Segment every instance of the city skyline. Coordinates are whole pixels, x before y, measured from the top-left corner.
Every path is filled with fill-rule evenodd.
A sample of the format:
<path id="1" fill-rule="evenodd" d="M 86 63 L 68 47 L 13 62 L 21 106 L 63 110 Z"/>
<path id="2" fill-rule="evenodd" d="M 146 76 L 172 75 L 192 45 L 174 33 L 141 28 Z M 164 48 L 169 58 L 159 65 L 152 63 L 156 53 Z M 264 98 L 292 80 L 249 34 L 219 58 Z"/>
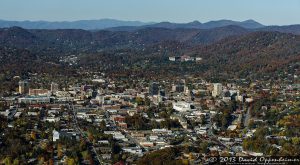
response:
<path id="1" fill-rule="evenodd" d="M 166 165 L 205 164 L 299 164 L 300 144 L 300 0 L 189 0 L 185 1 L 179 0 L 84 0 L 0 0 L 0 164 L 11 165 L 29 164 L 106 165 L 123 165 L 128 164 L 145 165 L 162 164 Z"/>
<path id="2" fill-rule="evenodd" d="M 222 2 L 214 0 L 209 1 L 205 0 L 198 1 L 194 0 L 187 2 L 176 0 L 166 0 L 162 2 L 157 0 L 151 1 L 152 2 L 134 0 L 120 1 L 114 0 L 110 1 L 96 0 L 81 1 L 77 0 L 71 2 L 55 0 L 50 1 L 44 0 L 46 1 L 29 0 L 25 2 L 13 0 L 10 1 L 1 1 L 0 11 L 1 19 L 3 20 L 22 21 L 26 20 L 35 21 L 39 20 L 50 21 L 66 21 L 87 20 L 102 19 L 106 18 L 113 19 L 133 21 L 154 22 L 159 22 L 166 21 L 180 23 L 185 23 L 197 20 L 203 23 L 213 20 L 220 20 L 225 19 L 237 21 L 242 21 L 252 19 L 266 25 L 279 25 L 300 24 L 300 19 L 298 16 L 300 13 L 300 1 L 296 0 L 291 0 L 287 3 L 279 0 L 268 0 L 260 1 L 256 0 L 250 1 L 245 1 L 231 0 Z"/>

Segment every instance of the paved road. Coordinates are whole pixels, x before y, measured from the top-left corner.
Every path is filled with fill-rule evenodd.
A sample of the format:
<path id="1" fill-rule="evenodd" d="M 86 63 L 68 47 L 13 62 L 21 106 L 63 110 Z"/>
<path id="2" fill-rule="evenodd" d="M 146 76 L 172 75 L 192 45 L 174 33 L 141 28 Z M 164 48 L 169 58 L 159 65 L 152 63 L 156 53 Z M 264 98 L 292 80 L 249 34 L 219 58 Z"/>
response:
<path id="1" fill-rule="evenodd" d="M 87 142 L 91 145 L 92 149 L 92 150 L 96 156 L 97 161 L 101 164 L 105 164 L 104 163 L 101 158 L 98 154 L 93 144 L 84 133 L 79 126 L 75 111 L 75 109 L 72 103 L 71 105 L 71 109 L 73 113 L 73 117 L 75 122 L 74 124 L 76 125 L 74 125 L 76 130 L 80 133 L 82 137 L 84 137 Z"/>
<path id="2" fill-rule="evenodd" d="M 247 107 L 247 110 L 244 121 L 244 125 L 247 129 L 248 127 L 251 116 L 250 113 L 251 108 L 249 107 L 251 106 Z M 244 107 L 245 109 L 245 106 Z"/>
<path id="3" fill-rule="evenodd" d="M 210 115 L 209 123 L 207 125 L 208 127 L 207 134 L 210 140 L 211 141 L 216 143 L 230 150 L 231 152 L 231 147 L 219 140 L 217 136 L 213 133 L 212 128 L 212 121 L 213 115 L 210 114 L 209 117 Z"/>

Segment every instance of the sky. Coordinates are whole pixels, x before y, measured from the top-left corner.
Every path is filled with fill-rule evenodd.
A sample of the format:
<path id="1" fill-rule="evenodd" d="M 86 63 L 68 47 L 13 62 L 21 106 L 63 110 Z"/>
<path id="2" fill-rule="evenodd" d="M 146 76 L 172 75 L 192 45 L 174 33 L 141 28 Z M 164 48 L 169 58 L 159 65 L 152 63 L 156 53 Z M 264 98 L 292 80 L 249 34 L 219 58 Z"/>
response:
<path id="1" fill-rule="evenodd" d="M 213 20 L 228 19 L 238 21 L 252 19 L 266 25 L 279 25 L 300 24 L 300 0 L 0 0 L 0 19 L 5 20 L 14 20 L 19 21 L 26 20 L 37 21 L 35 20 L 58 21 L 64 21 L 85 20 L 109 18 L 113 19 L 148 22 L 158 22 L 165 21 L 181 23 L 190 22 L 196 20 L 203 22 L 207 22 Z"/>

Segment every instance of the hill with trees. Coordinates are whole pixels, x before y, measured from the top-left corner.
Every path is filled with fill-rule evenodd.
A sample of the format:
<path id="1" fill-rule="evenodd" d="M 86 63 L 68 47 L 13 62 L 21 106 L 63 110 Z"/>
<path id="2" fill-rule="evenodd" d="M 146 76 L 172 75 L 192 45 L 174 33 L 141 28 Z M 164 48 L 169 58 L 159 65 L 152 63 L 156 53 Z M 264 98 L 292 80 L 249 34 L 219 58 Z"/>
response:
<path id="1" fill-rule="evenodd" d="M 227 26 L 225 27 L 205 30 L 193 29 L 179 29 L 147 28 L 131 32 L 100 31 L 70 30 L 28 30 L 17 27 L 0 29 L 0 68 L 1 72 L 0 77 L 0 81 L 4 84 L 11 82 L 14 76 L 20 76 L 25 79 L 30 74 L 38 74 L 50 77 L 62 77 L 75 78 L 83 72 L 104 71 L 113 76 L 119 75 L 127 76 L 131 75 L 153 79 L 160 77 L 173 77 L 188 74 L 192 74 L 210 79 L 231 78 L 250 78 L 254 76 L 264 75 L 282 69 L 286 69 L 290 64 L 299 65 L 300 55 L 300 36 L 287 33 L 259 31 L 255 32 L 236 26 Z M 188 55 L 192 57 L 202 57 L 202 60 L 198 62 L 172 62 L 167 59 L 171 56 L 181 56 Z M 73 55 L 77 59 L 71 63 L 69 62 Z"/>

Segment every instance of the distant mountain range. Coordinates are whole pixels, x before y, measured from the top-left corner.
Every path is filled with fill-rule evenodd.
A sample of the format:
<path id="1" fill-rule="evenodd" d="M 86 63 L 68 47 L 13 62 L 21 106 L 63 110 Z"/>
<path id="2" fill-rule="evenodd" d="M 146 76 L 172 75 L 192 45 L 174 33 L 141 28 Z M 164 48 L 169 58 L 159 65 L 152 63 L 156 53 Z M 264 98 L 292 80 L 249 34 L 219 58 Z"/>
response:
<path id="1" fill-rule="evenodd" d="M 179 23 L 163 22 L 147 25 L 141 26 L 127 27 L 129 26 L 117 27 L 113 27 L 108 30 L 121 31 L 126 31 L 135 30 L 147 27 L 159 28 L 176 29 L 182 28 L 183 29 L 211 29 L 220 27 L 231 26 L 229 25 L 239 26 L 248 29 L 254 29 L 261 28 L 265 27 L 265 26 L 253 20 L 248 20 L 240 22 L 236 21 L 226 20 L 220 20 L 216 21 L 212 21 L 204 23 L 198 22 L 200 21 L 195 21 L 188 23 Z"/>
<path id="2" fill-rule="evenodd" d="M 154 28 L 175 30 L 179 29 L 204 30 L 211 35 L 215 36 L 214 32 L 216 31 L 223 34 L 220 36 L 229 36 L 232 34 L 240 33 L 244 34 L 245 32 L 264 31 L 275 31 L 285 33 L 290 33 L 298 35 L 300 34 L 300 25 L 274 26 L 266 26 L 257 22 L 253 20 L 240 21 L 223 20 L 213 21 L 202 23 L 198 21 L 194 21 L 189 23 L 179 23 L 163 22 L 157 23 L 151 22 L 129 21 L 125 21 L 110 19 L 102 19 L 98 20 L 85 20 L 69 22 L 67 21 L 59 22 L 37 21 L 12 21 L 0 20 L 0 28 L 20 27 L 24 29 L 46 29 L 50 30 L 59 29 L 78 29 L 94 31 L 104 30 L 117 32 L 118 31 L 130 32 L 137 31 L 144 29 L 149 29 Z M 226 31 L 222 31 L 222 27 L 225 27 Z M 229 26 L 233 29 L 228 29 Z M 237 32 L 233 31 L 237 29 Z M 210 38 L 207 39 L 210 40 Z"/>
<path id="3" fill-rule="evenodd" d="M 0 20 L 0 28 L 4 28 L 16 26 L 21 27 L 27 29 L 75 29 L 94 30 L 109 29 L 118 31 L 123 30 L 127 31 L 130 30 L 134 30 L 147 27 L 166 28 L 170 29 L 183 28 L 206 29 L 221 27 L 232 25 L 234 25 L 250 29 L 261 28 L 265 26 L 253 20 L 248 20 L 240 22 L 236 21 L 226 20 L 211 21 L 206 23 L 200 23 L 199 21 L 195 21 L 188 23 L 180 23 L 162 22 L 158 23 L 150 22 L 149 23 L 136 21 L 125 21 L 110 19 L 101 19 L 99 20 L 88 20 L 72 21 L 74 22 L 68 21 L 57 22 L 39 21 L 12 21 Z"/>
<path id="4" fill-rule="evenodd" d="M 93 31 L 77 29 L 58 29 L 54 30 L 44 29 L 25 29 L 18 27 L 0 28 L 0 44 L 3 46 L 12 47 L 11 46 L 24 49 L 31 48 L 35 50 L 46 49 L 50 46 L 53 48 L 68 51 L 74 49 L 79 50 L 79 49 L 91 51 L 98 51 L 103 49 L 112 48 L 112 49 L 130 47 L 139 48 L 143 48 L 150 45 L 171 41 L 181 43 L 192 46 L 199 45 L 208 45 L 227 38 L 234 38 L 256 32 L 273 32 L 290 33 L 300 35 L 300 25 L 282 26 L 266 26 L 254 29 L 249 29 L 235 25 L 231 25 L 207 29 L 185 28 L 172 28 L 154 27 L 146 25 L 142 28 L 140 28 L 133 31 L 130 30 L 126 31 L 100 30 Z"/>
<path id="5" fill-rule="evenodd" d="M 125 21 L 110 19 L 101 19 L 99 20 L 89 20 L 69 21 L 54 22 L 44 21 L 14 21 L 0 20 L 0 28 L 3 28 L 16 26 L 21 27 L 27 29 L 81 29 L 88 30 L 103 29 L 122 26 L 142 26 L 152 24 L 154 23 L 147 23 L 136 21 Z"/>

